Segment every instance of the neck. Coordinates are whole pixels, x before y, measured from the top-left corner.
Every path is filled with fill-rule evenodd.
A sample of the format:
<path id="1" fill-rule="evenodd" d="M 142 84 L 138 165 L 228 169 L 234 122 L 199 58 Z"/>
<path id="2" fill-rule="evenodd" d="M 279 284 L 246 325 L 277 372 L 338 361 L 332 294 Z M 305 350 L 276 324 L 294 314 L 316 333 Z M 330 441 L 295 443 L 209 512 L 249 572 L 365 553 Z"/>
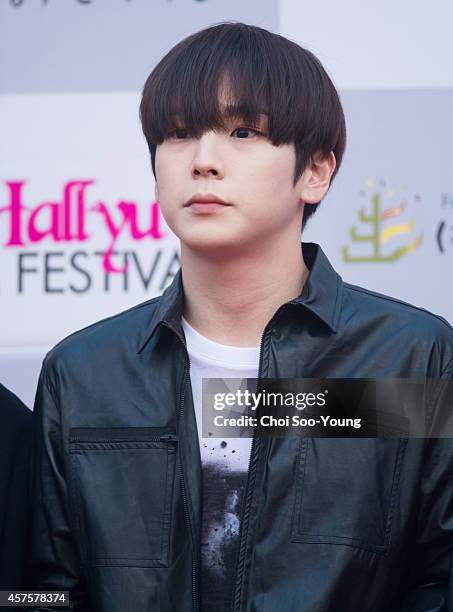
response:
<path id="1" fill-rule="evenodd" d="M 240 251 L 220 257 L 218 250 L 212 258 L 181 243 L 181 262 L 184 297 L 183 315 L 190 325 L 207 338 L 223 344 L 243 347 L 259 345 L 264 328 L 280 305 L 299 296 L 309 273 L 304 261 L 300 242 L 295 241 L 291 245 L 275 242 L 271 245 L 263 244 L 251 251 Z"/>

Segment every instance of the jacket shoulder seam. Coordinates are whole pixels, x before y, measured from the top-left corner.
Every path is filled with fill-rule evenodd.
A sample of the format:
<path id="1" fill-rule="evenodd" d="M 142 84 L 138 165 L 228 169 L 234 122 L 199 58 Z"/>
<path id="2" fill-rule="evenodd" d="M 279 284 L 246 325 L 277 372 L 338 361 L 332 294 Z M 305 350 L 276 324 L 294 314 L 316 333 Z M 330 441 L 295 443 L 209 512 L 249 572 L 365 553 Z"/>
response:
<path id="1" fill-rule="evenodd" d="M 352 285 L 348 283 L 343 283 L 347 288 L 353 291 L 360 293 L 364 293 L 373 297 L 386 301 L 396 303 L 416 311 L 425 313 L 429 315 L 437 320 L 445 326 L 448 330 L 453 331 L 453 328 L 449 322 L 445 320 L 442 316 L 436 314 L 426 309 L 393 297 L 377 293 L 362 287 Z"/>
<path id="2" fill-rule="evenodd" d="M 115 314 L 108 316 L 73 332 L 66 336 L 54 345 L 47 355 L 45 357 L 43 363 L 46 363 L 49 354 L 69 339 L 78 334 L 85 332 L 90 329 L 110 320 L 126 315 L 126 314 L 152 304 L 158 301 L 161 296 L 156 296 L 156 297 L 136 305 L 130 308 Z"/>
<path id="3" fill-rule="evenodd" d="M 48 369 L 48 365 L 46 363 L 46 357 L 43 362 L 43 366 L 42 375 L 43 383 L 47 389 L 53 400 L 56 406 L 57 404 L 57 396 L 58 398 L 57 390 L 55 385 L 51 379 Z"/>

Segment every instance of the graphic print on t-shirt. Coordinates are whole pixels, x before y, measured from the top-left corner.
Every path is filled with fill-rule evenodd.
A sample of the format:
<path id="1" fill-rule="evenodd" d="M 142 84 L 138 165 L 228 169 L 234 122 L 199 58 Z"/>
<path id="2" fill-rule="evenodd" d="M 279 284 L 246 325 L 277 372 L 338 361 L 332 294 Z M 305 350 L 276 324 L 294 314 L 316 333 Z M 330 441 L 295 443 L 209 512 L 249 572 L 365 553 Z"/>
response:
<path id="1" fill-rule="evenodd" d="M 202 566 L 202 579 L 201 602 L 203 612 L 226 612 L 230 610 L 242 508 L 252 438 L 221 438 L 202 435 L 202 378 L 225 378 L 225 392 L 235 392 L 239 389 L 244 390 L 247 384 L 247 378 L 257 378 L 260 347 L 245 348 L 222 345 L 205 338 L 193 329 L 183 318 L 182 323 L 185 334 L 191 364 L 190 369 L 191 383 L 199 437 L 203 484 L 202 515 L 202 540 L 201 544 Z M 225 409 L 223 413 L 228 417 L 229 410 Z"/>
<path id="2" fill-rule="evenodd" d="M 204 608 L 212 610 L 213 604 L 219 611 L 229 608 L 235 568 L 240 522 L 240 517 L 247 474 L 247 471 L 234 471 L 224 474 L 214 465 L 207 464 L 203 469 L 203 479 L 205 494 L 203 500 L 202 556 L 203 564 L 203 596 Z M 222 601 L 218 601 L 220 597 L 224 597 Z"/>

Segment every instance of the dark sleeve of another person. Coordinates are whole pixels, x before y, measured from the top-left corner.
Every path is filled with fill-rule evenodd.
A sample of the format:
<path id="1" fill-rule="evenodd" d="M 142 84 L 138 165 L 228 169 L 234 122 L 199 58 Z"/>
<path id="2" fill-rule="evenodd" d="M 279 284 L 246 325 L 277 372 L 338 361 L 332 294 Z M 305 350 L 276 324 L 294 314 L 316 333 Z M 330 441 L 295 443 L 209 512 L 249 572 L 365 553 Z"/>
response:
<path id="1" fill-rule="evenodd" d="M 22 403 L 20 399 L 0 383 L 0 590 L 17 590 L 26 587 L 25 566 L 29 532 L 29 517 L 30 465 L 32 438 L 32 412 Z"/>

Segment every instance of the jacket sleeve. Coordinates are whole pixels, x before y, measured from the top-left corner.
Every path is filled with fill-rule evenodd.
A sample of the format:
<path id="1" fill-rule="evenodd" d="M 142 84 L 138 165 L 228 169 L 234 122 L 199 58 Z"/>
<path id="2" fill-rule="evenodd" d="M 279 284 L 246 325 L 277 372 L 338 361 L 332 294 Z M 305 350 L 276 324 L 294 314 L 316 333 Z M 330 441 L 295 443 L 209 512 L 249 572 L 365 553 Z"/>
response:
<path id="1" fill-rule="evenodd" d="M 423 471 L 421 476 L 416 538 L 409 573 L 409 580 L 401 612 L 453 612 L 453 439 L 452 435 L 453 421 L 453 362 L 450 363 L 439 382 L 439 391 L 435 394 L 434 405 L 430 420 L 432 425 L 428 431 L 429 436 L 425 441 L 425 453 Z"/>
<path id="2" fill-rule="evenodd" d="M 64 467 L 59 398 L 51 381 L 44 362 L 40 375 L 36 393 L 33 418 L 34 428 L 32 495 L 32 521 L 28 572 L 31 583 L 29 589 L 69 591 L 69 605 L 63 610 L 78 612 L 92 612 L 80 573 L 80 564 L 76 544 L 71 527 L 66 476 Z M 38 612 L 55 608 L 39 607 L 30 608 L 30 612 Z"/>

